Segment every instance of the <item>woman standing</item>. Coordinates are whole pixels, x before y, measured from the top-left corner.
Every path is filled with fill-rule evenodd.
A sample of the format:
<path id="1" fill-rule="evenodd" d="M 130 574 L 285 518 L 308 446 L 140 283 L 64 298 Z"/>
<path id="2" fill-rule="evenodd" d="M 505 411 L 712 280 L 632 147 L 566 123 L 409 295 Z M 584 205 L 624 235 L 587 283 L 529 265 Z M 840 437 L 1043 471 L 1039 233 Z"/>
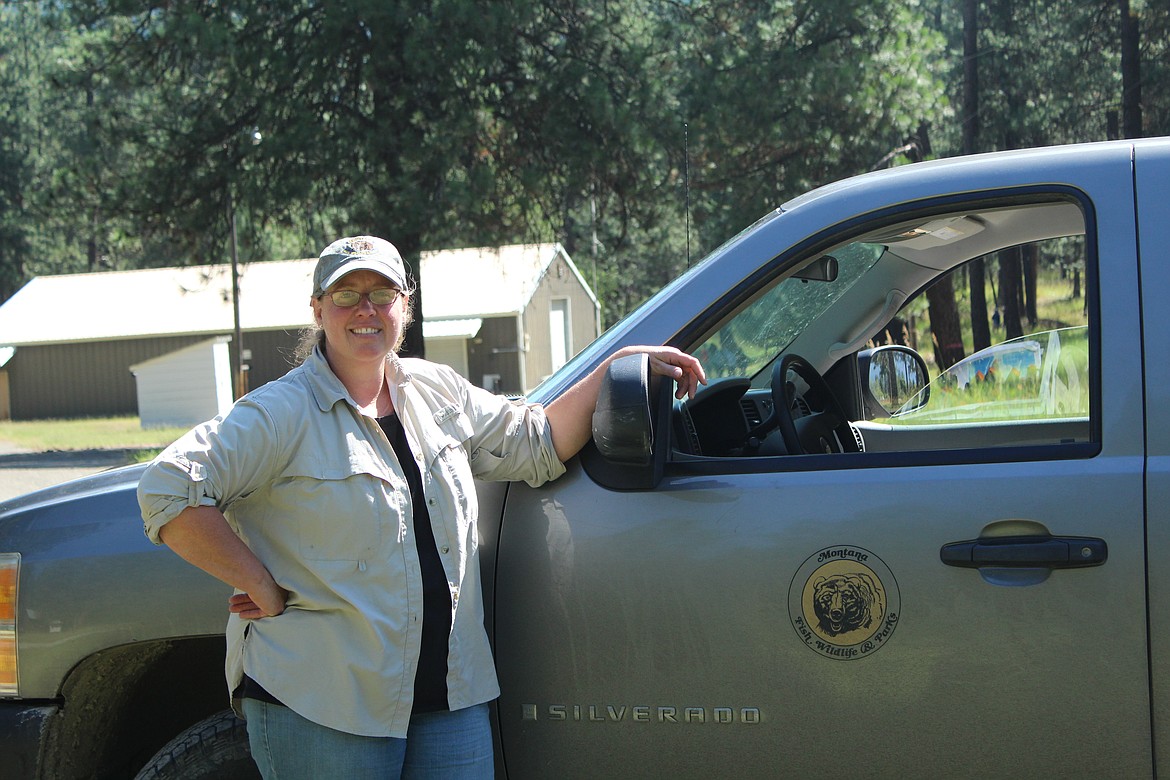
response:
<path id="1" fill-rule="evenodd" d="M 229 689 L 246 718 L 253 756 L 265 777 L 491 777 L 494 763 L 487 705 L 499 692 L 483 620 L 474 480 L 523 480 L 536 486 L 563 474 L 563 464 L 586 443 L 605 363 L 547 407 L 511 401 L 473 386 L 446 366 L 396 355 L 411 314 L 406 272 L 398 251 L 384 239 L 362 236 L 337 240 L 322 252 L 315 269 L 310 303 L 317 326 L 306 360 L 282 378 L 245 396 L 225 415 L 196 427 L 157 457 L 139 482 L 139 499 L 148 537 L 237 589 L 231 599 L 226 667 Z M 628 347 L 613 355 L 648 352 L 653 371 L 677 380 L 679 398 L 706 380 L 697 360 L 670 347 Z"/>

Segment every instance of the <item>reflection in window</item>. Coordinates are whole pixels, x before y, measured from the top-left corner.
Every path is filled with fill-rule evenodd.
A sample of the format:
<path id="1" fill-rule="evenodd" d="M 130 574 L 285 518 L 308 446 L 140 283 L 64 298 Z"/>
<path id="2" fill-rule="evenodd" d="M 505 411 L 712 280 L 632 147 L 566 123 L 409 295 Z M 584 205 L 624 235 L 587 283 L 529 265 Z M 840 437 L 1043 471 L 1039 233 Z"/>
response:
<path id="1" fill-rule="evenodd" d="M 966 358 L 945 371 L 924 390 L 902 406 L 889 422 L 900 425 L 933 424 L 948 422 L 996 421 L 1089 418 L 1089 357 L 1087 328 L 1082 326 L 1046 331 L 1015 339 L 990 347 Z"/>

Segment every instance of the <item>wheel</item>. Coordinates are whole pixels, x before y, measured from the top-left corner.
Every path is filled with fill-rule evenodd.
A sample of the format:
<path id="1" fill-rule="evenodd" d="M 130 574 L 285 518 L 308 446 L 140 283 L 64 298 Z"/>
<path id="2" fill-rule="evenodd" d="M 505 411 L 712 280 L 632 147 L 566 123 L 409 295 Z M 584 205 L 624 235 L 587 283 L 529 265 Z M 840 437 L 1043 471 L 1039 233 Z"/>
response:
<path id="1" fill-rule="evenodd" d="M 803 357 L 791 353 L 783 356 L 774 366 L 771 381 L 773 413 L 766 422 L 770 427 L 779 428 L 788 454 L 809 454 L 851 452 L 860 450 L 843 408 L 820 373 Z M 795 387 L 786 380 L 790 371 L 804 380 L 809 388 L 809 396 L 820 401 L 822 408 L 796 420 L 793 414 Z"/>
<path id="2" fill-rule="evenodd" d="M 260 774 L 250 755 L 245 722 L 230 710 L 224 710 L 201 721 L 182 732 L 158 751 L 136 776 L 134 780 L 257 780 Z"/>

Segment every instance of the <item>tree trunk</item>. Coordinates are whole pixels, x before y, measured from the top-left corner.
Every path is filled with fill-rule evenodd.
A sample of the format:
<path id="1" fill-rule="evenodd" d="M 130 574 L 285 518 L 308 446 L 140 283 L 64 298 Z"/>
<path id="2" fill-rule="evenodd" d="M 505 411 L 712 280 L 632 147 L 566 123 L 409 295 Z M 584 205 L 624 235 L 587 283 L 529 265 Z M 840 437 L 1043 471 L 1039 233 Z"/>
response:
<path id="1" fill-rule="evenodd" d="M 960 318 L 955 300 L 952 276 L 948 274 L 933 284 L 926 292 L 929 307 L 931 331 L 934 342 L 935 360 L 939 371 L 943 371 L 956 363 L 965 356 Z"/>
<path id="2" fill-rule="evenodd" d="M 406 330 L 400 353 L 403 357 L 425 357 L 425 347 L 423 335 L 423 291 L 421 283 L 416 282 L 412 303 L 413 318 Z M 418 255 L 414 255 L 411 261 L 407 262 L 408 273 L 412 274 L 415 279 L 419 278 L 418 270 L 419 266 Z"/>
<path id="3" fill-rule="evenodd" d="M 1118 0 L 1121 19 L 1120 24 L 1121 65 L 1122 85 L 1122 130 L 1124 138 L 1138 138 L 1142 136 L 1140 37 L 1138 15 L 1131 9 L 1129 0 Z"/>
<path id="4" fill-rule="evenodd" d="M 978 68 L 978 0 L 963 0 L 963 97 L 962 120 L 962 150 L 965 155 L 975 154 L 978 149 L 979 117 Z M 990 346 L 991 339 L 985 288 L 985 260 L 981 257 L 968 264 L 973 350 L 977 351 Z"/>
<path id="5" fill-rule="evenodd" d="M 417 233 L 407 232 L 394 236 L 391 240 L 400 251 L 405 264 L 409 283 L 414 285 L 414 291 L 411 297 L 412 321 L 406 329 L 399 354 L 405 357 L 425 357 L 425 348 L 423 336 L 423 323 L 424 317 L 423 298 L 424 292 L 421 282 L 420 262 L 421 240 Z"/>
<path id="6" fill-rule="evenodd" d="M 978 92 L 978 0 L 963 0 L 963 92 L 962 115 L 962 150 L 965 155 L 974 154 L 977 150 L 977 144 L 979 127 L 978 114 L 979 99 Z"/>
<path id="7" fill-rule="evenodd" d="M 1003 323 L 1006 339 L 1016 338 L 1023 335 L 1021 320 L 1020 298 L 1021 278 L 1021 251 L 1019 246 L 1000 252 L 1000 297 L 1003 308 Z"/>
<path id="8" fill-rule="evenodd" d="M 991 345 L 991 338 L 985 285 L 986 281 L 985 263 L 984 258 L 980 257 L 968 263 L 971 314 L 972 346 L 973 351 L 978 351 Z"/>
<path id="9" fill-rule="evenodd" d="M 1031 330 L 1035 330 L 1038 323 L 1037 285 L 1039 253 L 1034 243 L 1022 247 L 1022 256 L 1023 262 L 1022 267 L 1026 318 Z"/>

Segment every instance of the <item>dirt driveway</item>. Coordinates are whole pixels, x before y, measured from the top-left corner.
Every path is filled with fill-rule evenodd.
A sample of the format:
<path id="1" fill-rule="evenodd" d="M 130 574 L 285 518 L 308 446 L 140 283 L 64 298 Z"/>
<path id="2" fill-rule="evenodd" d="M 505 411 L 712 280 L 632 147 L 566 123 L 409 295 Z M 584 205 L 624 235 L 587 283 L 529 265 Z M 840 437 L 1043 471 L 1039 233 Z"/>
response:
<path id="1" fill-rule="evenodd" d="M 129 463 L 129 451 L 120 449 L 108 450 L 62 451 L 38 452 L 21 449 L 0 440 L 0 501 L 28 492 L 57 484 Z"/>

